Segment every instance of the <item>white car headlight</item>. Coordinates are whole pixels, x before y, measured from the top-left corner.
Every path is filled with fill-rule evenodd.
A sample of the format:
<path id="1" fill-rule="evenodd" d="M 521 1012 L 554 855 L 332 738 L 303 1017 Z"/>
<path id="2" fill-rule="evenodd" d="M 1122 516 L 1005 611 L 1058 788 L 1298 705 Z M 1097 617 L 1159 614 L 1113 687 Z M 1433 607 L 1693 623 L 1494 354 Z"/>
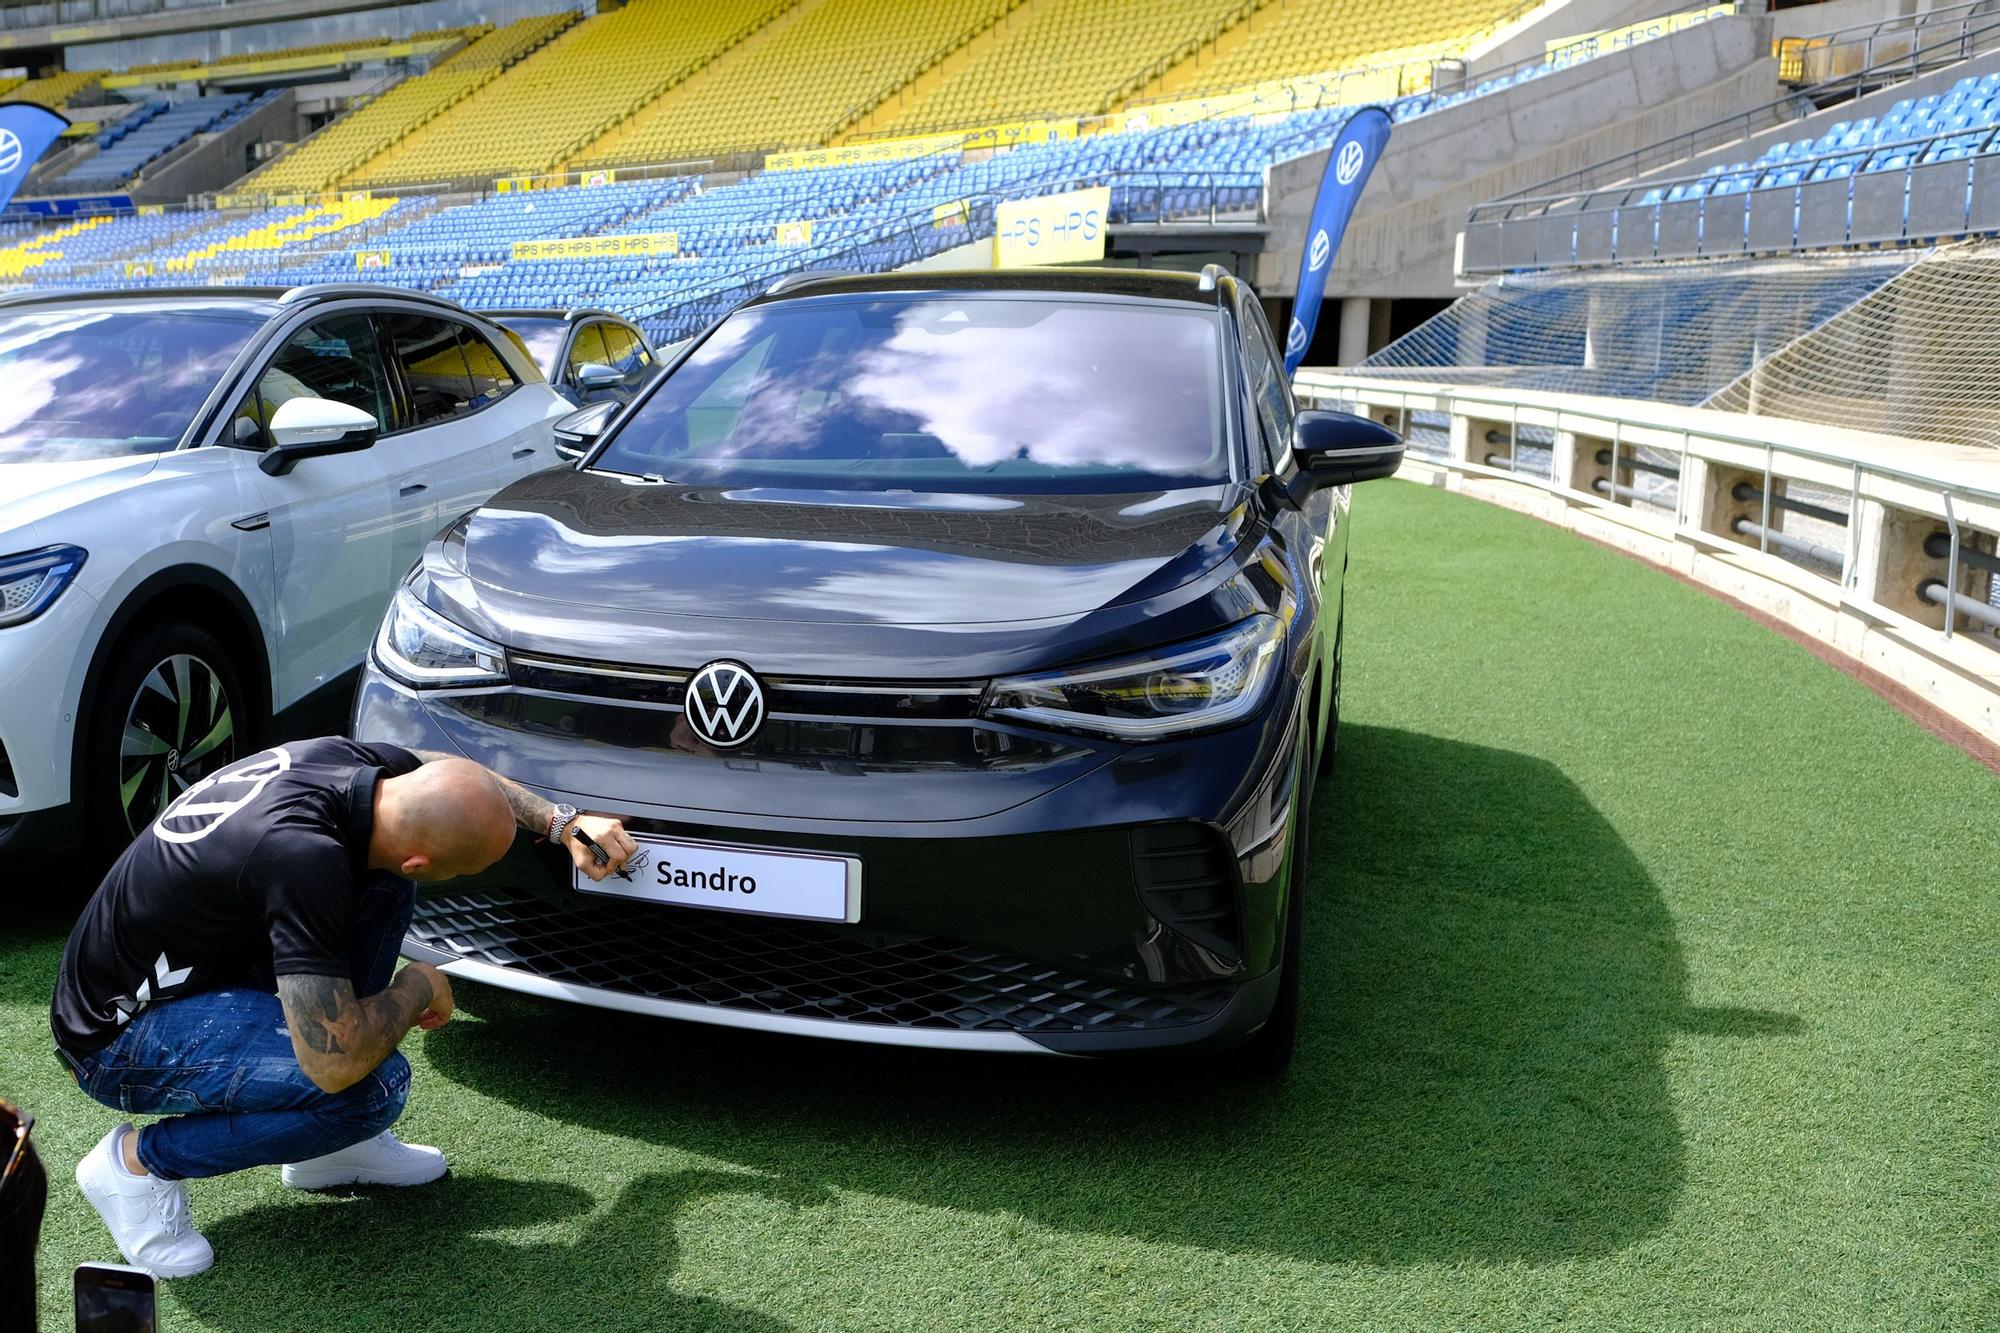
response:
<path id="1" fill-rule="evenodd" d="M 407 585 L 398 588 L 374 644 L 376 660 L 386 673 L 407 685 L 422 688 L 484 685 L 504 682 L 508 677 L 502 648 L 462 628 L 422 603 Z"/>
<path id="2" fill-rule="evenodd" d="M 74 546 L 58 545 L 0 558 L 0 627 L 15 625 L 32 619 L 48 607 L 72 580 L 86 559 L 86 552 Z"/>
<path id="3" fill-rule="evenodd" d="M 989 685 L 983 709 L 987 714 L 1128 740 L 1158 739 L 1229 725 L 1251 714 L 1262 702 L 1279 663 L 1286 629 L 1275 615 L 1256 614 L 1211 637 L 1092 667 L 999 679 Z"/>

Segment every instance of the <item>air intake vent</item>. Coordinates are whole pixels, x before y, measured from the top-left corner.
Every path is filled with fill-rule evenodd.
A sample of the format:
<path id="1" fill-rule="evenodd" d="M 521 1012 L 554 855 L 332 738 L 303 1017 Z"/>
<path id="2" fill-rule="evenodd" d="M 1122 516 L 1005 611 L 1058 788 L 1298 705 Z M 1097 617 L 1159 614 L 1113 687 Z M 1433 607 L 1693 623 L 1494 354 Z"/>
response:
<path id="1" fill-rule="evenodd" d="M 10 798 L 19 796 L 18 784 L 4 743 L 0 743 L 0 794 Z"/>
<path id="2" fill-rule="evenodd" d="M 1223 958 L 1234 961 L 1242 956 L 1235 886 L 1226 849 L 1215 831 L 1197 823 L 1143 826 L 1132 831 L 1134 874 L 1144 904 L 1152 916 L 1186 938 Z"/>

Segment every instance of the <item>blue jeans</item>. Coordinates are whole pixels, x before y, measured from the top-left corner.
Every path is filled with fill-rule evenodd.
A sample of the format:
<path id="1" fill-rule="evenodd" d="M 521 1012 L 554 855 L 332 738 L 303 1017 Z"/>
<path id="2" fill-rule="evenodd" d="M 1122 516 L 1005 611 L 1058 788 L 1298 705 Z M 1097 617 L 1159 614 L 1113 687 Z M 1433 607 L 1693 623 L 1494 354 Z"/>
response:
<path id="1" fill-rule="evenodd" d="M 246 975 L 242 983 L 156 1002 L 143 1009 L 108 1047 L 73 1062 L 81 1086 L 96 1101 L 126 1112 L 171 1116 L 139 1131 L 136 1153 L 147 1170 L 164 1179 L 205 1178 L 255 1166 L 308 1160 L 374 1137 L 398 1120 L 407 1099 L 411 1068 L 403 1055 L 394 1051 L 369 1075 L 339 1093 L 325 1093 L 299 1067 L 272 976 L 264 971 Z M 358 996 L 386 989 L 414 908 L 414 885 L 384 876 L 361 888 L 351 975 Z"/>

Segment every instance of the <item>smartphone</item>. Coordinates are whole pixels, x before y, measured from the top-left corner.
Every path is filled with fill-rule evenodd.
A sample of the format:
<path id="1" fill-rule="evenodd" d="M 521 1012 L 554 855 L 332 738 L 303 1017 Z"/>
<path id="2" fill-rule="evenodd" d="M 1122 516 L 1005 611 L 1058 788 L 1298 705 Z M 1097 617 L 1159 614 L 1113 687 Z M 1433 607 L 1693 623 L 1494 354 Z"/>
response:
<path id="1" fill-rule="evenodd" d="M 155 1333 L 158 1328 L 156 1283 L 151 1273 L 139 1268 L 117 1265 L 84 1263 L 76 1268 L 74 1279 L 76 1333 Z"/>

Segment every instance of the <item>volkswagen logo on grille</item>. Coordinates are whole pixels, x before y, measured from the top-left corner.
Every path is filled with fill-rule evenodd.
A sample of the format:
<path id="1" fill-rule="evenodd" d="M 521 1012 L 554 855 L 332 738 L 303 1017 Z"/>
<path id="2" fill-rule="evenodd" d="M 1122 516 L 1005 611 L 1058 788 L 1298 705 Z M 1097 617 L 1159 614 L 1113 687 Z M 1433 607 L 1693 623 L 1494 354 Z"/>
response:
<path id="1" fill-rule="evenodd" d="M 760 729 L 766 712 L 762 687 L 748 668 L 729 661 L 717 661 L 700 668 L 689 682 L 686 695 L 686 715 L 690 726 L 700 739 L 718 748 L 733 748 L 748 742 Z"/>

